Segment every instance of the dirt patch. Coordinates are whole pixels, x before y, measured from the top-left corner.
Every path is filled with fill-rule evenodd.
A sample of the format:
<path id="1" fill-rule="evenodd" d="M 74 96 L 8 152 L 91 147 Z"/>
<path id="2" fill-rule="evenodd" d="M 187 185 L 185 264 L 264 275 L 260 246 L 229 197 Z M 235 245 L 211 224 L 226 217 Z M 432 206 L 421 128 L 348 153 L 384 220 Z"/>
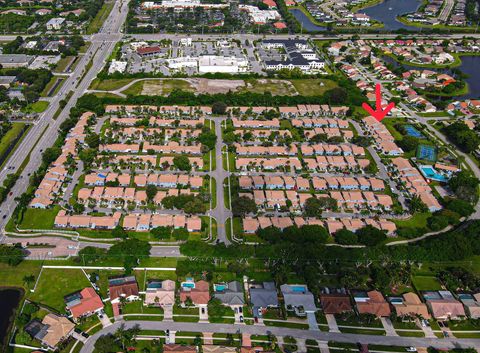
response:
<path id="1" fill-rule="evenodd" d="M 245 86 L 244 80 L 233 80 L 211 79 L 197 78 L 193 78 L 187 80 L 195 90 L 196 94 L 209 93 L 213 94 L 218 93 L 227 93 L 230 91 L 234 92 L 241 88 Z"/>

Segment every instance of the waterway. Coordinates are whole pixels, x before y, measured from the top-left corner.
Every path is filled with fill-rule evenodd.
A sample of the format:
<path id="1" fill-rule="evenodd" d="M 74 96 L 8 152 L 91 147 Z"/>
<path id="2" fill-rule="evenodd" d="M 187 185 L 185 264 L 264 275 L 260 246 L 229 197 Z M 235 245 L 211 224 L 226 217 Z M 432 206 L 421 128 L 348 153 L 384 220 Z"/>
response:
<path id="1" fill-rule="evenodd" d="M 480 70 L 478 69 L 480 66 L 480 56 L 468 55 L 460 57 L 462 62 L 460 66 L 455 68 L 458 69 L 469 77 L 464 80 L 468 83 L 469 91 L 467 94 L 460 96 L 453 97 L 451 98 L 460 100 L 469 99 L 480 99 Z M 420 70 L 427 68 L 420 67 L 413 65 L 400 64 L 394 59 L 390 57 L 386 56 L 382 58 L 387 62 L 391 64 L 395 67 L 404 66 L 402 67 L 408 70 L 415 69 Z M 451 69 L 447 68 L 438 69 L 434 69 L 428 68 L 430 70 L 449 74 L 453 76 Z"/>
<path id="2" fill-rule="evenodd" d="M 3 351 L 5 346 L 7 343 L 6 341 L 8 337 L 11 321 L 16 310 L 20 302 L 22 296 L 22 292 L 20 290 L 9 288 L 0 289 L 0 308 L 1 306 L 0 315 L 0 351 Z"/>
<path id="3" fill-rule="evenodd" d="M 419 31 L 420 29 L 416 27 L 406 25 L 398 21 L 395 17 L 408 13 L 416 11 L 420 4 L 420 0 L 384 0 L 383 2 L 368 8 L 363 9 L 358 12 L 364 13 L 370 16 L 371 18 L 383 23 L 384 27 L 378 30 L 387 31 L 392 31 L 402 29 L 413 31 Z M 319 26 L 315 24 L 299 9 L 291 9 L 290 11 L 296 18 L 299 23 L 303 26 L 303 30 L 311 32 L 320 31 L 326 31 L 326 26 Z M 359 31 L 361 31 L 362 27 L 359 27 Z"/>

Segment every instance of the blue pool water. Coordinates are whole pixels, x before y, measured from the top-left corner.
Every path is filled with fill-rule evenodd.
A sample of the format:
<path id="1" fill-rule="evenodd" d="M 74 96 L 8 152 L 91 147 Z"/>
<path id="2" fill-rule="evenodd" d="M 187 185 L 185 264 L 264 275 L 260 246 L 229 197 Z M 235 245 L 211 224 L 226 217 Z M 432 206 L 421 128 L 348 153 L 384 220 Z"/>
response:
<path id="1" fill-rule="evenodd" d="M 224 291 L 226 289 L 226 285 L 222 284 L 215 284 L 215 291 Z"/>
<path id="2" fill-rule="evenodd" d="M 444 176 L 443 175 L 438 173 L 433 167 L 426 165 L 422 166 L 419 166 L 419 168 L 422 173 L 426 178 L 437 181 L 442 182 L 446 182 L 448 179 Z"/>
<path id="3" fill-rule="evenodd" d="M 182 282 L 181 286 L 185 288 L 195 288 L 195 283 L 183 282 Z"/>
<path id="4" fill-rule="evenodd" d="M 291 286 L 292 291 L 295 292 L 306 292 L 306 287 L 304 286 Z"/>

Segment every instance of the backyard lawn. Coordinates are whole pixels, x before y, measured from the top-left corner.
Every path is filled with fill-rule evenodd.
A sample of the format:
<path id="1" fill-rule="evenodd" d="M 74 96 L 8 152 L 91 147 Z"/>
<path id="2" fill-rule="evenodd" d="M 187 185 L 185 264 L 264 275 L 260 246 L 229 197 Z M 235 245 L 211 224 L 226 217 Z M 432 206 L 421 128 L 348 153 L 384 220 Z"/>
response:
<path id="1" fill-rule="evenodd" d="M 64 296 L 71 294 L 84 288 L 89 286 L 90 284 L 88 280 L 81 270 L 71 269 L 46 269 L 44 268 L 37 285 L 35 292 L 28 296 L 30 300 L 46 305 L 63 313 L 65 309 Z"/>
<path id="2" fill-rule="evenodd" d="M 25 112 L 30 113 L 41 113 L 45 111 L 48 107 L 49 106 L 49 102 L 45 101 L 37 101 L 37 102 L 30 104 L 25 107 Z"/>
<path id="3" fill-rule="evenodd" d="M 432 276 L 415 276 L 412 278 L 412 282 L 417 291 L 435 290 L 439 290 L 441 289 L 441 285 L 437 278 Z"/>
<path id="4" fill-rule="evenodd" d="M 52 229 L 54 225 L 54 221 L 56 216 L 60 209 L 60 206 L 57 205 L 50 209 L 41 209 L 27 208 L 24 214 L 23 219 L 19 227 L 21 229 Z"/>

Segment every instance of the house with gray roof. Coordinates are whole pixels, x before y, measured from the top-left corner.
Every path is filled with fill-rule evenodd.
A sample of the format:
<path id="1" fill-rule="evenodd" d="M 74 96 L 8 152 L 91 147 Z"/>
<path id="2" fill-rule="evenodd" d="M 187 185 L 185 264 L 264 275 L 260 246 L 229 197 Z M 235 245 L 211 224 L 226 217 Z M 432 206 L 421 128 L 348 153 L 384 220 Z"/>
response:
<path id="1" fill-rule="evenodd" d="M 232 307 L 243 306 L 245 303 L 243 290 L 241 282 L 236 281 L 232 281 L 226 284 L 214 285 L 214 297 L 220 300 L 224 305 Z"/>
<path id="2" fill-rule="evenodd" d="M 250 300 L 253 307 L 253 315 L 257 318 L 262 316 L 263 312 L 270 308 L 275 308 L 279 306 L 277 293 L 276 286 L 274 282 L 264 282 L 260 284 L 251 284 L 249 288 Z"/>
<path id="3" fill-rule="evenodd" d="M 315 303 L 313 294 L 309 291 L 306 285 L 297 285 L 283 284 L 280 288 L 284 299 L 285 307 L 287 311 L 294 311 L 297 316 L 306 316 L 308 312 L 315 312 L 317 309 Z"/>

